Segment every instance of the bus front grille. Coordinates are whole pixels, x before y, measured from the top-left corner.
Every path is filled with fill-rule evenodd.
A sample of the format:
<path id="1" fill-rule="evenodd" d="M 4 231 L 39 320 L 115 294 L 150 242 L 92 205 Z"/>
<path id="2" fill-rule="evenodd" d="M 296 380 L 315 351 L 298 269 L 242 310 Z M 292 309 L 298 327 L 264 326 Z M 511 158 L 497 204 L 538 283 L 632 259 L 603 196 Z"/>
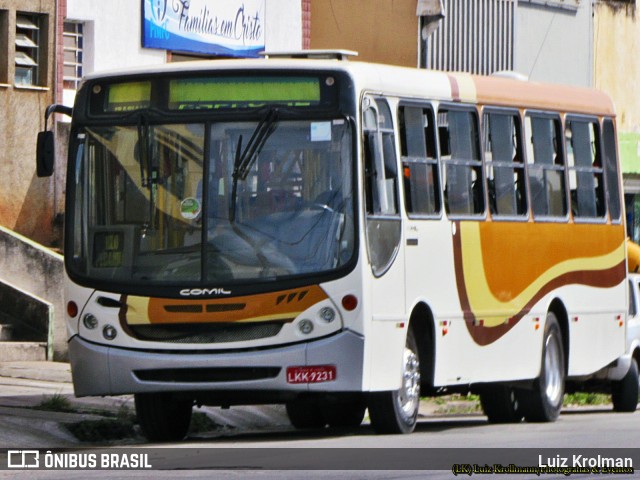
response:
<path id="1" fill-rule="evenodd" d="M 130 325 L 129 329 L 135 338 L 142 340 L 172 343 L 194 343 L 198 344 L 239 342 L 272 337 L 277 335 L 282 328 L 284 322 L 265 322 L 263 323 L 239 323 L 201 324 L 196 325 L 192 324 Z"/>
<path id="2" fill-rule="evenodd" d="M 281 371 L 281 367 L 218 367 L 214 368 L 181 368 L 137 370 L 132 373 L 141 381 L 154 382 L 189 383 L 232 382 L 267 379 L 277 377 Z"/>

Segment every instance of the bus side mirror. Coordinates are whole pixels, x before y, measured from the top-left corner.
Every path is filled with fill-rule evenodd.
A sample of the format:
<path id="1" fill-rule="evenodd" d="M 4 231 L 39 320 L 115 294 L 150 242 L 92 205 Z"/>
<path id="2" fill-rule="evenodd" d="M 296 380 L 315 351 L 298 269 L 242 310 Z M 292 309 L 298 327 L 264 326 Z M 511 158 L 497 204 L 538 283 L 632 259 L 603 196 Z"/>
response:
<path id="1" fill-rule="evenodd" d="M 46 108 L 44 118 L 45 130 L 38 133 L 37 140 L 36 160 L 37 162 L 37 177 L 48 177 L 52 175 L 54 170 L 55 156 L 55 149 L 54 132 L 48 130 L 47 126 L 49 118 L 53 113 L 60 113 L 72 117 L 73 108 L 58 104 L 53 104 Z"/>
<path id="2" fill-rule="evenodd" d="M 45 130 L 38 133 L 37 142 L 37 177 L 48 177 L 52 175 L 54 170 L 55 156 L 55 151 L 54 132 Z"/>

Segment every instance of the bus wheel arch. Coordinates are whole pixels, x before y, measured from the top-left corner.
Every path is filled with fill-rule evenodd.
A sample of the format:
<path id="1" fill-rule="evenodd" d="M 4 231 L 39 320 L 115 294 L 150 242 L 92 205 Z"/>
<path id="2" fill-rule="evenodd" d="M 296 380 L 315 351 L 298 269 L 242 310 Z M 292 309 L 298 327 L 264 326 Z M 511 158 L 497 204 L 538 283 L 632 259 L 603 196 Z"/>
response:
<path id="1" fill-rule="evenodd" d="M 547 313 L 544 327 L 539 376 L 533 381 L 532 388 L 520 390 L 518 396 L 524 418 L 530 422 L 554 422 L 558 417 L 562 408 L 567 372 L 567 356 L 565 350 L 566 335 L 563 336 L 562 319 L 558 320 L 557 310 L 550 308 Z"/>
<path id="2" fill-rule="evenodd" d="M 612 382 L 612 398 L 613 410 L 616 412 L 635 412 L 638 402 L 640 391 L 640 375 L 639 371 L 640 359 L 640 350 L 636 348 L 632 357 L 629 370 L 625 376 L 621 380 Z"/>
<path id="3" fill-rule="evenodd" d="M 410 316 L 409 327 L 412 331 L 417 345 L 419 358 L 421 379 L 420 388 L 423 395 L 433 390 L 435 369 L 435 320 L 431 309 L 425 302 L 419 302 L 414 308 Z"/>
<path id="4" fill-rule="evenodd" d="M 568 370 L 570 347 L 569 322 L 569 316 L 563 302 L 556 297 L 551 303 L 548 310 L 554 314 L 559 325 L 562 336 L 562 344 L 564 357 L 565 375 L 568 375 Z"/>
<path id="5" fill-rule="evenodd" d="M 402 361 L 402 373 L 400 389 L 391 391 L 372 392 L 368 394 L 367 403 L 372 427 L 378 434 L 398 434 L 411 433 L 416 427 L 420 401 L 421 377 L 420 352 L 417 341 L 415 328 L 410 322 L 407 331 Z"/>

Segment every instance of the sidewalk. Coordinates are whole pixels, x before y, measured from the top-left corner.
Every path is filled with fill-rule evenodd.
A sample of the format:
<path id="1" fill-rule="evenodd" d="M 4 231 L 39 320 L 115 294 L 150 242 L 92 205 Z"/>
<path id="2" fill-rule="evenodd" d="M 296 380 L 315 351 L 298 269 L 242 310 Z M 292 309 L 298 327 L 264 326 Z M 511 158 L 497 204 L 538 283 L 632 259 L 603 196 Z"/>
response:
<path id="1" fill-rule="evenodd" d="M 123 409 L 127 409 L 133 414 L 135 410 L 132 395 L 110 397 L 88 397 L 76 398 L 73 393 L 69 363 L 53 362 L 0 362 L 0 448 L 54 448 L 75 447 L 89 445 L 77 440 L 63 425 L 89 420 L 98 420 L 105 417 L 105 412 L 110 412 L 114 415 Z M 283 405 L 267 406 L 246 406 L 223 409 L 215 407 L 204 407 L 193 410 L 203 412 L 218 426 L 218 431 L 256 430 L 278 427 L 291 428 Z M 60 396 L 66 397 L 72 407 L 73 413 L 33 409 L 45 400 Z M 144 442 L 143 438 L 126 440 L 122 443 L 133 443 Z"/>
<path id="2" fill-rule="evenodd" d="M 127 399 L 102 398 L 85 400 L 74 398 L 69 364 L 56 362 L 0 362 L 0 447 L 5 448 L 36 448 L 69 447 L 82 445 L 63 425 L 69 423 L 75 423 L 85 420 L 96 420 L 102 418 L 99 414 L 55 412 L 40 410 L 33 408 L 49 398 L 63 396 L 68 399 L 73 407 L 84 410 L 89 406 L 93 410 L 111 410 L 116 408 L 117 402 L 126 402 Z"/>

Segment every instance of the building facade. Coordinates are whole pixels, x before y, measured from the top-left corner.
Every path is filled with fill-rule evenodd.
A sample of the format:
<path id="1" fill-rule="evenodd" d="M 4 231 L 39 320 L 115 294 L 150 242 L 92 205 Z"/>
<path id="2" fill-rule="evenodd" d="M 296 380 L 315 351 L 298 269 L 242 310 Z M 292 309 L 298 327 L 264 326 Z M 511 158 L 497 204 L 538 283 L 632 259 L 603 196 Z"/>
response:
<path id="1" fill-rule="evenodd" d="M 96 72 L 140 67 L 194 59 L 211 59 L 233 57 L 255 56 L 261 51 L 301 50 L 303 43 L 303 13 L 301 0 L 192 0 L 188 2 L 172 2 L 168 0 L 111 0 L 107 2 L 98 0 L 58 0 L 58 9 L 56 35 L 55 102 L 73 106 L 75 94 L 83 76 Z M 66 141 L 69 131 L 68 118 L 57 116 L 55 124 L 57 166 L 51 182 L 53 191 L 48 198 L 47 206 L 49 210 L 43 221 L 51 223 L 64 212 L 64 200 L 66 165 Z M 227 27 L 207 36 L 200 33 L 205 29 L 213 30 L 214 21 Z M 53 230 L 49 241 L 57 242 L 61 232 Z M 177 30 L 171 31 L 171 22 L 178 25 Z M 43 236 L 37 240 L 48 243 L 47 237 Z M 198 41 L 193 40 L 194 35 L 200 37 Z"/>
<path id="2" fill-rule="evenodd" d="M 47 179 L 37 178 L 35 160 L 37 131 L 44 129 L 44 114 L 47 107 L 54 100 L 54 38 L 56 14 L 55 0 L 0 0 L 0 225 L 37 241 L 50 244 L 60 240 L 55 231 L 56 219 L 54 209 L 50 199 L 55 197 L 56 183 Z"/>
<path id="3" fill-rule="evenodd" d="M 620 156 L 622 163 L 628 234 L 635 242 L 640 243 L 640 97 L 635 90 L 635 86 L 640 82 L 640 64 L 637 59 L 640 58 L 640 14 L 638 0 L 622 1 L 611 0 L 598 2 L 595 7 L 594 24 L 594 44 L 595 86 L 607 92 L 613 97 L 617 110 L 617 122 Z"/>
<path id="4" fill-rule="evenodd" d="M 513 70 L 534 81 L 559 83 L 598 88 L 608 93 L 613 99 L 618 111 L 617 124 L 627 211 L 628 233 L 636 242 L 640 242 L 640 97 L 632 87 L 640 82 L 640 27 L 639 0 L 453 0 L 418 0 L 405 2 L 334 0 L 313 0 L 311 7 L 311 47 L 316 48 L 341 48 L 359 51 L 361 60 L 450 71 L 461 71 L 479 74 L 491 74 L 501 70 Z"/>
<path id="5" fill-rule="evenodd" d="M 47 127 L 57 129 L 57 164 L 54 177 L 41 179 L 36 176 L 35 157 L 37 132 L 45 128 L 44 117 L 47 106 L 53 103 L 73 104 L 75 92 L 83 76 L 92 72 L 149 65 L 195 58 L 217 58 L 221 56 L 246 56 L 242 49 L 226 55 L 184 47 L 176 39 L 161 46 L 151 44 L 149 36 L 144 35 L 145 16 L 166 8 L 167 12 L 177 5 L 191 5 L 191 12 L 179 11 L 183 19 L 188 18 L 191 23 L 183 22 L 187 31 L 199 30 L 198 23 L 218 19 L 229 27 L 217 37 L 211 37 L 211 43 L 223 45 L 230 43 L 253 43 L 255 50 L 300 50 L 303 45 L 303 2 L 298 0 L 195 0 L 188 2 L 172 2 L 165 0 L 0 0 L 0 112 L 0 215 L 0 225 L 47 246 L 61 247 L 64 204 L 65 146 L 63 140 L 68 131 L 67 120 L 59 115 Z"/>

